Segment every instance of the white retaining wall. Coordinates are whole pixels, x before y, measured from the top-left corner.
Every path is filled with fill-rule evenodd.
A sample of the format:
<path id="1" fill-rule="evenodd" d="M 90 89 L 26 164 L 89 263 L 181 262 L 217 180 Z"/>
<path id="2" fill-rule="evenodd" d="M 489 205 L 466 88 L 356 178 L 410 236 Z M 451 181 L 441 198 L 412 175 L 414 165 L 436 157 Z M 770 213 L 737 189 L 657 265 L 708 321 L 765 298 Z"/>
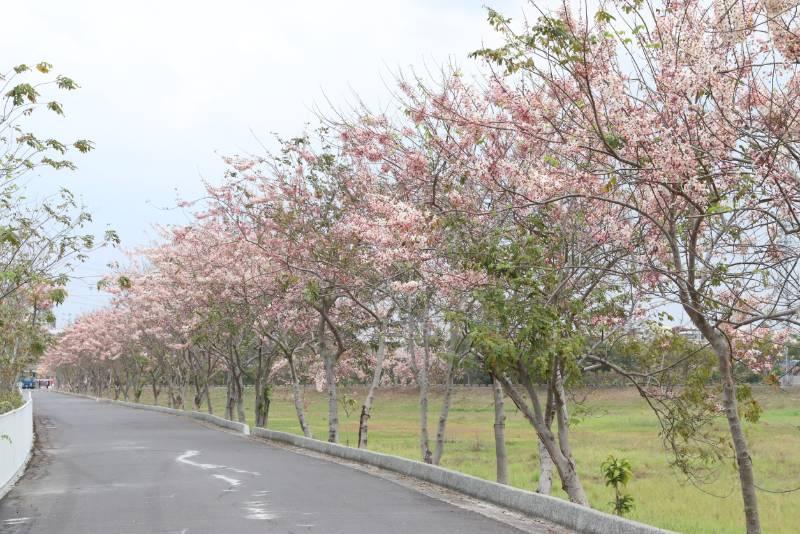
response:
<path id="1" fill-rule="evenodd" d="M 0 415 L 0 499 L 4 496 L 22 474 L 30 457 L 33 441 L 33 403 L 29 392 L 25 404 L 16 410 Z"/>

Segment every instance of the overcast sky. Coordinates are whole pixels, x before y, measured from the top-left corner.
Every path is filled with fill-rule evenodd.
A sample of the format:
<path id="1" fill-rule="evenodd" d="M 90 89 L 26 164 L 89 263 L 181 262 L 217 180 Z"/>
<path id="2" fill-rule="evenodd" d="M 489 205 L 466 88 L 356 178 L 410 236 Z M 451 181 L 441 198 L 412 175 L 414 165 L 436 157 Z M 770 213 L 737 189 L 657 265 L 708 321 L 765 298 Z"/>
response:
<path id="1" fill-rule="evenodd" d="M 108 226 L 119 232 L 128 250 L 155 240 L 153 225 L 185 222 L 185 214 L 171 209 L 177 197 L 196 198 L 202 191 L 201 179 L 216 180 L 221 173 L 220 155 L 262 152 L 258 140 L 269 141 L 272 131 L 287 136 L 299 133 L 305 124 L 314 121 L 314 109 L 326 106 L 326 98 L 341 106 L 358 94 L 372 109 L 391 104 L 387 86 L 398 69 L 434 70 L 443 63 L 454 60 L 468 71 L 475 65 L 466 55 L 483 44 L 498 42 L 486 20 L 485 4 L 513 16 L 522 15 L 523 0 L 435 0 L 257 1 L 253 0 L 191 1 L 26 0 L 9 7 L 0 40 L 3 72 L 15 64 L 48 61 L 83 86 L 80 91 L 61 98 L 68 117 L 47 122 L 38 133 L 66 138 L 90 138 L 97 144 L 95 152 L 77 159 L 78 172 L 40 175 L 34 187 L 64 183 L 83 200 L 95 218 L 94 229 L 100 233 Z M 103 304 L 105 297 L 94 289 L 98 277 L 116 255 L 104 250 L 77 271 L 81 279 L 71 284 L 69 301 L 58 310 L 60 326 L 81 312 Z"/>

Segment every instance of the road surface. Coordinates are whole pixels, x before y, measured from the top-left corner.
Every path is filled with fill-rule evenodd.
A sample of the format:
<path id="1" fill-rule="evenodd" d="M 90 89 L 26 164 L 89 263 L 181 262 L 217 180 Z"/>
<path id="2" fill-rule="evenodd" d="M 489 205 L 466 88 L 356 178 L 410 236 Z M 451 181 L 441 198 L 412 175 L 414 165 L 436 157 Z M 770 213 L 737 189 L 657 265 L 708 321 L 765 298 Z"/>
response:
<path id="1" fill-rule="evenodd" d="M 33 397 L 38 436 L 36 454 L 24 477 L 0 503 L 0 534 L 50 533 L 69 534 L 150 533 L 193 534 L 208 533 L 417 533 L 520 533 L 510 525 L 419 492 L 407 486 L 333 462 L 304 455 L 254 439 L 208 427 L 194 420 L 73 397 L 38 390 Z"/>

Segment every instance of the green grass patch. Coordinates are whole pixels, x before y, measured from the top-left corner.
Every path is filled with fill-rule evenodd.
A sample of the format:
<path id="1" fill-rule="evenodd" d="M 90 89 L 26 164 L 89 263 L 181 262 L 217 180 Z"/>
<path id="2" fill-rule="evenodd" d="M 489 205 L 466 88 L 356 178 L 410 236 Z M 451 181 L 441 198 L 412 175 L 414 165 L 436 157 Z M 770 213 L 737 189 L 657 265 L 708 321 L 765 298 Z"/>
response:
<path id="1" fill-rule="evenodd" d="M 18 390 L 4 391 L 0 390 L 0 415 L 14 410 L 20 407 L 24 404 L 24 400 Z"/>

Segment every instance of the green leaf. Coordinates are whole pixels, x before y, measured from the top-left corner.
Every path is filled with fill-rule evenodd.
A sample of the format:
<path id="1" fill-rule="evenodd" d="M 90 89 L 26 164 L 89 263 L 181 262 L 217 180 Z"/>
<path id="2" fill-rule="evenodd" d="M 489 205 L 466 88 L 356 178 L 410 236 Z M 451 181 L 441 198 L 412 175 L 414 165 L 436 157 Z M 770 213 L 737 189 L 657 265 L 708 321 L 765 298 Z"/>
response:
<path id="1" fill-rule="evenodd" d="M 57 102 L 56 101 L 52 101 L 47 103 L 47 108 L 52 111 L 58 114 L 59 115 L 64 115 L 62 106 Z"/>
<path id="2" fill-rule="evenodd" d="M 602 10 L 599 10 L 595 15 L 595 20 L 598 22 L 610 22 L 614 20 L 617 20 L 613 16 L 606 12 Z"/>

